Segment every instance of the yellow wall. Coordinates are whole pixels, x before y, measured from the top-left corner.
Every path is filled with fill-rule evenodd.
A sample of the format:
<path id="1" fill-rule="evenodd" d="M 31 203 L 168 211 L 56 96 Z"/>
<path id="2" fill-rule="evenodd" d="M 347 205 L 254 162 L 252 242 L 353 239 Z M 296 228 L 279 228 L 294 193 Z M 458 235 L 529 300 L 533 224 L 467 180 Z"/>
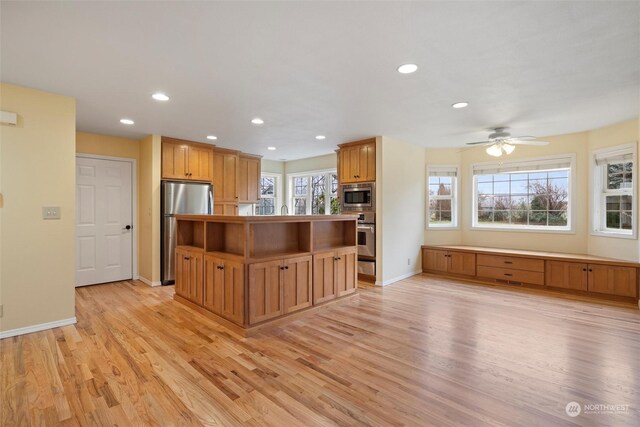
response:
<path id="1" fill-rule="evenodd" d="M 91 154 L 103 156 L 118 157 L 129 158 L 139 160 L 139 141 L 125 138 L 81 132 L 76 132 L 76 153 Z"/>
<path id="2" fill-rule="evenodd" d="M 376 221 L 379 238 L 376 247 L 377 254 L 376 277 L 376 284 L 385 285 L 411 275 L 421 270 L 420 249 L 425 235 L 420 231 L 425 229 L 425 208 L 426 186 L 424 159 L 424 148 L 409 144 L 386 137 L 377 138 L 376 148 L 377 152 L 376 157 L 380 159 L 379 165 L 376 170 Z"/>
<path id="3" fill-rule="evenodd" d="M 0 87 L 0 109 L 18 113 L 19 123 L 16 127 L 0 125 L 0 188 L 4 201 L 0 218 L 2 266 L 0 274 L 0 300 L 4 306 L 4 315 L 0 320 L 0 332 L 50 322 L 73 320 L 75 313 L 74 301 L 75 265 L 75 100 L 72 98 L 2 83 Z M 61 220 L 42 220 L 42 206 L 60 206 Z"/>
<path id="4" fill-rule="evenodd" d="M 284 162 L 280 161 L 276 161 L 263 159 L 261 161 L 261 170 L 262 172 L 282 174 L 284 173 Z"/>
<path id="5" fill-rule="evenodd" d="M 150 284 L 159 285 L 160 277 L 160 195 L 161 171 L 161 137 L 157 135 L 151 135 L 140 141 L 140 146 L 138 203 L 139 219 L 139 262 L 138 260 L 140 278 Z"/>
<path id="6" fill-rule="evenodd" d="M 566 234 L 544 232 L 481 230 L 471 229 L 472 201 L 472 164 L 496 160 L 484 152 L 484 147 L 462 150 L 426 149 L 426 164 L 460 164 L 459 195 L 461 229 L 460 234 L 443 230 L 429 229 L 425 230 L 425 242 L 429 244 L 455 244 L 574 253 L 587 253 L 631 260 L 638 260 L 638 240 L 633 240 L 590 236 L 590 197 L 592 185 L 590 178 L 591 151 L 596 148 L 638 141 L 638 126 L 637 119 L 603 128 L 585 132 L 540 138 L 551 143 L 546 146 L 518 146 L 513 154 L 509 155 L 509 160 L 520 160 L 554 155 L 575 154 L 576 158 L 573 188 L 573 222 L 574 232 Z"/>
<path id="7" fill-rule="evenodd" d="M 288 161 L 284 163 L 285 173 L 295 173 L 311 171 L 332 169 L 336 169 L 337 165 L 337 156 L 336 152 L 331 154 L 296 160 Z"/>

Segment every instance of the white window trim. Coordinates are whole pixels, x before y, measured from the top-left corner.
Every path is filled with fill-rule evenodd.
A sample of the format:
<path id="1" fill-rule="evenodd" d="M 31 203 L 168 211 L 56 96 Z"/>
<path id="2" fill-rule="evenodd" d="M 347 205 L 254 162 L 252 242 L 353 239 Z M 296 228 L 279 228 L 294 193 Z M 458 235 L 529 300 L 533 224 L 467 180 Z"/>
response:
<path id="1" fill-rule="evenodd" d="M 427 191 L 426 218 L 426 229 L 439 230 L 460 230 L 460 220 L 459 207 L 460 203 L 458 202 L 459 194 L 460 169 L 459 165 L 451 165 L 431 164 L 427 166 Z M 430 218 L 430 205 L 429 182 L 429 173 L 431 170 L 444 168 L 455 170 L 455 178 L 452 185 L 452 193 L 451 197 L 452 205 L 452 225 L 444 225 L 430 224 L 429 220 Z"/>
<path id="2" fill-rule="evenodd" d="M 282 179 L 283 175 L 279 173 L 262 172 L 260 177 L 271 177 L 275 178 L 276 185 L 274 189 L 275 191 L 274 203 L 275 209 L 274 215 L 259 215 L 262 216 L 273 216 L 280 215 L 280 211 L 282 204 Z"/>
<path id="3" fill-rule="evenodd" d="M 592 212 L 592 225 L 590 234 L 596 236 L 626 239 L 637 239 L 637 180 L 636 176 L 637 172 L 637 143 L 631 143 L 622 145 L 604 148 L 593 151 L 591 157 L 591 168 L 593 188 L 592 193 L 593 197 Z M 624 153 L 631 153 L 633 165 L 632 185 L 633 189 L 632 196 L 632 232 L 620 230 L 602 228 L 602 222 L 606 221 L 605 217 L 604 196 L 604 188 L 606 181 L 606 169 L 596 164 L 596 159 L 606 154 L 621 154 Z"/>
<path id="4" fill-rule="evenodd" d="M 489 162 L 474 163 L 470 165 L 470 173 L 472 204 L 471 229 L 475 231 L 510 232 L 539 233 L 564 234 L 576 234 L 575 227 L 575 211 L 574 206 L 575 202 L 576 164 L 576 153 L 568 153 L 534 158 L 519 159 L 511 161 Z M 520 165 L 525 166 L 529 164 L 533 165 L 541 163 L 551 163 L 555 160 L 562 161 L 567 161 L 570 163 L 569 186 L 568 190 L 569 194 L 569 200 L 567 211 L 568 225 L 565 227 L 547 227 L 543 228 L 532 226 L 508 225 L 495 226 L 493 225 L 477 225 L 477 187 L 476 176 L 473 171 L 479 167 L 488 168 L 494 165 L 497 167 L 512 165 Z"/>
<path id="5" fill-rule="evenodd" d="M 287 190 L 287 206 L 290 213 L 294 215 L 295 204 L 293 203 L 294 193 L 294 187 L 292 184 L 292 179 L 296 177 L 300 177 L 318 175 L 337 174 L 337 169 L 322 169 L 318 170 L 290 173 L 286 174 L 288 192 Z M 306 204 L 306 215 L 311 215 L 312 204 L 311 201 L 311 187 L 310 182 L 307 188 L 307 193 L 306 197 L 309 203 Z M 325 215 L 330 215 L 330 197 L 325 197 L 325 211 Z M 330 189 L 330 181 L 326 187 Z"/>

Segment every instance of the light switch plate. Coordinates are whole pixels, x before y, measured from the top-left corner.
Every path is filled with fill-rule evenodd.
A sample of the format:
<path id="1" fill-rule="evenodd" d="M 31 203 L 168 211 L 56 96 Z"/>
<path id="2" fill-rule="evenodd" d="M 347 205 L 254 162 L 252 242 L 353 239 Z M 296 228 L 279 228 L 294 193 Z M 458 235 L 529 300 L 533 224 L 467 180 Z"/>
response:
<path id="1" fill-rule="evenodd" d="M 43 207 L 42 210 L 42 215 L 43 219 L 60 219 L 61 217 L 61 212 L 60 207 Z"/>

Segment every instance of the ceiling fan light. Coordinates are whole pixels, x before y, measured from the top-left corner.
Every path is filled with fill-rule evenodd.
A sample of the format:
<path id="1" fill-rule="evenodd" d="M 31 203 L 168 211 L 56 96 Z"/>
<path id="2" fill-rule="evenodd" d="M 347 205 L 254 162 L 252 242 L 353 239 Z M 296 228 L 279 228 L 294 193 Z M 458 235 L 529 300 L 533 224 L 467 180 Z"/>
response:
<path id="1" fill-rule="evenodd" d="M 497 144 L 492 144 L 485 149 L 486 153 L 494 157 L 499 157 L 502 155 L 502 151 L 501 147 Z"/>
<path id="2" fill-rule="evenodd" d="M 507 143 L 503 143 L 502 148 L 507 155 L 511 154 L 515 149 L 515 145 L 514 145 Z"/>

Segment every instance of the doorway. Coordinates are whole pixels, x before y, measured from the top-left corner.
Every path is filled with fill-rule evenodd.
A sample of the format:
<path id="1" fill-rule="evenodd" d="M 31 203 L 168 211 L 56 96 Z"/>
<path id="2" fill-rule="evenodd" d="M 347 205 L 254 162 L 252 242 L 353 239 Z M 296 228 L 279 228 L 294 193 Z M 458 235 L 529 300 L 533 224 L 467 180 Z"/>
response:
<path id="1" fill-rule="evenodd" d="M 79 155 L 76 158 L 76 287 L 101 283 L 125 280 L 134 278 L 134 256 L 135 234 L 133 221 L 135 206 L 133 195 L 135 184 L 135 160 Z"/>

